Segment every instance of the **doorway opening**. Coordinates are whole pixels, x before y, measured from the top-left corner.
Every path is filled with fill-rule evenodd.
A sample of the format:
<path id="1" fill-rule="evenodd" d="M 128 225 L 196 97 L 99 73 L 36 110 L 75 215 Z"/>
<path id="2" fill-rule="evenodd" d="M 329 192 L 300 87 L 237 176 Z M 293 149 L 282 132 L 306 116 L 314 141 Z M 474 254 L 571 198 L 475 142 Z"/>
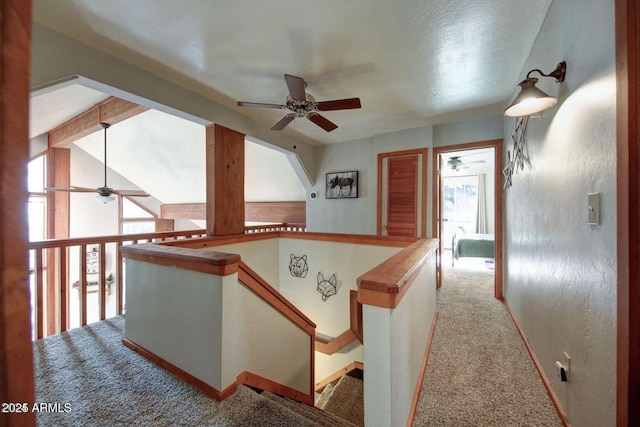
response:
<path id="1" fill-rule="evenodd" d="M 501 185 L 502 143 L 501 139 L 434 148 L 433 155 L 433 235 L 440 240 L 438 250 L 441 261 L 441 267 L 438 271 L 437 284 L 441 286 L 444 267 L 464 266 L 494 271 L 495 297 L 502 300 L 502 189 Z"/>

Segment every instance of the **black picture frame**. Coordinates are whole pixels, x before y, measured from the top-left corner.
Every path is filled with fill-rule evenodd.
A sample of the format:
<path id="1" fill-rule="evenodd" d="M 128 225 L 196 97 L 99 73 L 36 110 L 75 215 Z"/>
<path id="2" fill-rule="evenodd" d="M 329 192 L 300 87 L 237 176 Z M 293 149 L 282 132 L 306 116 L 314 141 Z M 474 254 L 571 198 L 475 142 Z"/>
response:
<path id="1" fill-rule="evenodd" d="M 344 172 L 332 172 L 326 174 L 326 199 L 358 198 L 358 171 L 346 171 Z"/>

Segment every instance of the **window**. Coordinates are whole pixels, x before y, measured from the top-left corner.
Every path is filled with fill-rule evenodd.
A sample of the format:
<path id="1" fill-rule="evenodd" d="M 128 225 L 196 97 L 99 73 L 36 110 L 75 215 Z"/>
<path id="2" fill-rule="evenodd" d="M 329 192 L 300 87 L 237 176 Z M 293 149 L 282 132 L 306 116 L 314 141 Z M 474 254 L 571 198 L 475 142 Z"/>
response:
<path id="1" fill-rule="evenodd" d="M 156 222 L 157 216 L 142 206 L 130 199 L 121 196 L 119 197 L 120 201 L 121 215 L 120 228 L 121 234 L 131 234 L 152 233 L 156 231 Z"/>
<path id="2" fill-rule="evenodd" d="M 443 185 L 443 218 L 444 222 L 443 237 L 443 247 L 450 248 L 453 235 L 462 227 L 465 233 L 476 233 L 477 197 L 478 178 L 476 174 L 465 176 L 445 177 Z"/>
<path id="3" fill-rule="evenodd" d="M 45 191 L 46 183 L 46 155 L 41 155 L 30 161 L 28 165 L 28 217 L 29 237 L 30 241 L 44 240 L 46 237 L 46 195 Z"/>

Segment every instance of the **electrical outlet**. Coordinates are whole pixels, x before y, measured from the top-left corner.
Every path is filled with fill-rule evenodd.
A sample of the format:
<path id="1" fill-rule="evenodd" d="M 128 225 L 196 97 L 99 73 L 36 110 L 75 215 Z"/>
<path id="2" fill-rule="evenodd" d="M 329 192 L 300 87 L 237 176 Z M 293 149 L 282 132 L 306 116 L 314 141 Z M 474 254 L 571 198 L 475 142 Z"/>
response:
<path id="1" fill-rule="evenodd" d="M 565 351 L 563 351 L 563 363 L 566 368 L 567 374 L 569 374 L 570 370 L 570 360 L 571 360 L 567 352 Z"/>

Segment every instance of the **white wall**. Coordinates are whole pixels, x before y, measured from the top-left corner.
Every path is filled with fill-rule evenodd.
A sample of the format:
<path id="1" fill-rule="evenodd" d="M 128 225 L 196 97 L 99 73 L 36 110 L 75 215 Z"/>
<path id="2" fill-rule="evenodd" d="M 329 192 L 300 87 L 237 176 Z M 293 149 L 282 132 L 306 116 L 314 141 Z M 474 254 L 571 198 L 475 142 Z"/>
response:
<path id="1" fill-rule="evenodd" d="M 413 129 L 375 136 L 371 138 L 338 144 L 328 145 L 316 148 L 316 161 L 318 173 L 314 178 L 314 184 L 310 191 L 318 192 L 318 198 L 314 200 L 307 199 L 307 227 L 308 231 L 359 234 L 376 234 L 377 202 L 377 155 L 381 153 L 428 147 L 432 147 L 431 126 Z M 359 192 L 357 199 L 326 199 L 326 173 L 358 170 Z"/>
<path id="2" fill-rule="evenodd" d="M 527 136 L 532 168 L 514 176 L 513 186 L 505 192 L 506 225 L 505 230 L 505 295 L 573 426 L 615 426 L 616 372 L 616 166 L 614 0 L 587 0 L 583 1 L 555 0 L 551 8 L 521 76 L 536 67 L 548 73 L 562 60 L 567 60 L 567 74 L 565 83 L 556 84 L 553 79 L 542 79 L 539 88 L 559 97 L 558 104 L 540 118 L 529 120 Z M 587 225 L 587 193 L 601 192 L 601 225 Z M 561 359 L 564 350 L 572 357 L 569 382 L 563 383 L 556 379 L 554 362 Z M 508 141 L 515 122 L 510 119 L 505 122 L 504 138 Z"/>
<path id="3" fill-rule="evenodd" d="M 365 424 L 369 426 L 401 426 L 406 424 L 416 388 L 422 381 L 420 373 L 436 311 L 435 262 L 435 253 L 433 250 L 413 283 L 396 308 L 388 309 L 367 305 L 363 305 L 363 331 L 365 346 L 364 359 L 365 371 L 364 378 Z"/>
<path id="4" fill-rule="evenodd" d="M 466 143 L 500 139 L 504 138 L 503 131 L 503 126 L 504 120 L 502 115 L 445 124 L 434 126 L 433 139 L 433 147 L 439 147 Z"/>

